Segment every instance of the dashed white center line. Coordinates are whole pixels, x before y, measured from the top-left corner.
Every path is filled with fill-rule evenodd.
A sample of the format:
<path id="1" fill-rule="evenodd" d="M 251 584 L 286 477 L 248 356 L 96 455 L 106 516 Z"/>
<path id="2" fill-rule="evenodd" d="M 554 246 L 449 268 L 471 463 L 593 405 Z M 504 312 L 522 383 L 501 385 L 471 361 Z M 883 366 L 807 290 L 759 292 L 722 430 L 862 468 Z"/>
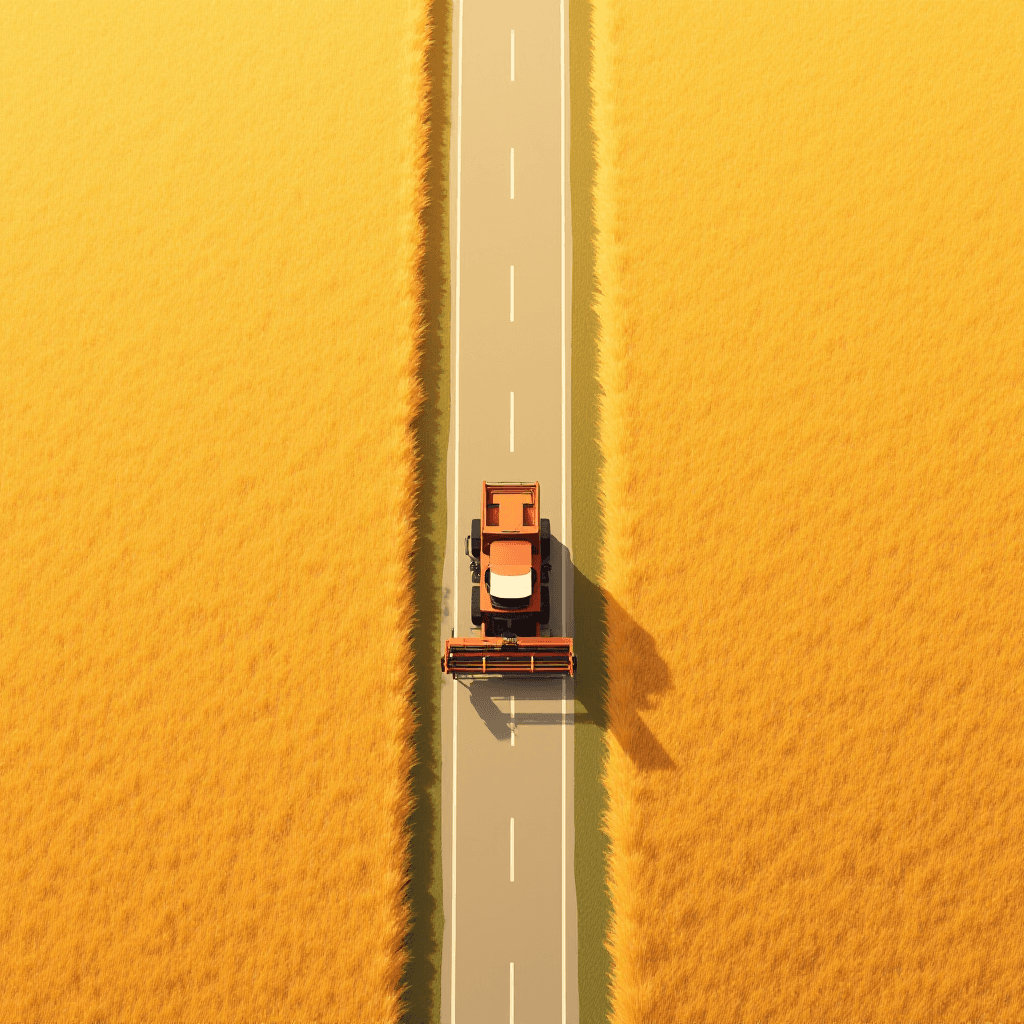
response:
<path id="1" fill-rule="evenodd" d="M 514 453 L 514 392 L 510 392 L 510 453 Z"/>
<path id="2" fill-rule="evenodd" d="M 514 816 L 510 820 L 510 882 L 514 882 L 514 870 L 515 848 Z"/>
<path id="3" fill-rule="evenodd" d="M 511 29 L 511 81 L 515 82 L 515 38 L 514 29 Z"/>
<path id="4" fill-rule="evenodd" d="M 512 694 L 510 699 L 511 709 L 511 720 L 510 724 L 511 734 L 511 746 L 515 746 L 516 733 L 515 728 L 515 698 Z"/>
<path id="5" fill-rule="evenodd" d="M 514 963 L 510 961 L 510 968 L 509 1013 L 509 1020 L 510 1024 L 514 1024 Z"/>
<path id="6" fill-rule="evenodd" d="M 514 199 L 514 177 L 515 173 L 514 164 L 514 146 L 510 150 L 510 199 Z"/>
<path id="7" fill-rule="evenodd" d="M 514 322 L 514 265 L 510 265 L 510 322 Z"/>

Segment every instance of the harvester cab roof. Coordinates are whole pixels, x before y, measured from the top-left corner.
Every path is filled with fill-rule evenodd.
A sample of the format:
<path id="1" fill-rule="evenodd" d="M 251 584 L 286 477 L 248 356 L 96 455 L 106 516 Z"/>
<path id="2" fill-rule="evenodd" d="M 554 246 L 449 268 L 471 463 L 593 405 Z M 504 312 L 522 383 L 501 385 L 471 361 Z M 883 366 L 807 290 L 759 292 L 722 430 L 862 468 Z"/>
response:
<path id="1" fill-rule="evenodd" d="M 530 542 L 523 540 L 504 540 L 491 542 L 490 551 L 490 571 L 487 584 L 492 597 L 509 600 L 524 599 L 531 596 L 533 588 L 532 549 Z"/>

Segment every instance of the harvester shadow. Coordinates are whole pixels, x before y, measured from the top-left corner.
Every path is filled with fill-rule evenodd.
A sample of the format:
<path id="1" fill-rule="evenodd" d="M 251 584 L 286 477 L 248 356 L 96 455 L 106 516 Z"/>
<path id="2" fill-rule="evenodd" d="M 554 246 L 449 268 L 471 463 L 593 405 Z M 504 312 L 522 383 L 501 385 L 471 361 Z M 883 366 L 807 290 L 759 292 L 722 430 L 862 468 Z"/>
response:
<path id="1" fill-rule="evenodd" d="M 479 679 L 470 685 L 470 702 L 492 734 L 497 740 L 510 741 L 512 725 L 561 725 L 563 720 L 581 722 L 581 715 L 573 715 L 571 682 L 567 690 L 568 710 L 564 719 L 559 705 L 562 698 L 561 677 L 549 677 L 542 682 L 532 675 L 511 675 L 496 679 Z M 550 701 L 556 710 L 549 711 L 523 710 L 521 703 L 538 701 Z M 511 715 L 509 698 L 514 695 L 520 705 L 514 717 Z M 585 721 L 592 721 L 587 715 Z"/>
<path id="2" fill-rule="evenodd" d="M 608 729 L 636 767 L 645 772 L 671 770 L 677 766 L 639 713 L 655 709 L 660 695 L 671 689 L 671 675 L 650 634 L 631 618 L 618 602 L 574 567 L 558 538 L 552 536 L 552 635 L 561 635 L 560 615 L 561 597 L 559 576 L 564 551 L 567 576 L 572 579 L 576 626 L 597 622 L 603 627 L 595 631 L 579 627 L 574 642 L 579 670 L 569 682 L 567 700 L 582 703 L 584 711 L 573 714 L 570 706 L 569 721 Z M 561 677 L 520 674 L 473 681 L 470 687 L 470 702 L 495 739 L 509 741 L 513 722 L 508 700 L 512 695 L 521 702 L 562 701 Z M 516 712 L 515 726 L 558 724 L 564 722 L 560 707 L 549 712 L 523 709 Z M 609 700 L 607 664 L 611 652 L 619 671 L 615 697 Z M 609 642 L 616 642 L 616 652 L 607 651 Z"/>
<path id="3" fill-rule="evenodd" d="M 579 670 L 576 677 L 576 697 L 600 728 L 609 731 L 632 762 L 642 772 L 674 770 L 675 763 L 641 716 L 642 712 L 654 710 L 663 695 L 672 688 L 671 673 L 650 634 L 639 625 L 607 591 L 577 569 L 574 576 L 575 599 L 579 641 L 578 648 Z M 617 672 L 615 693 L 609 691 L 608 680 L 611 667 Z M 600 628 L 586 628 L 592 624 Z"/>

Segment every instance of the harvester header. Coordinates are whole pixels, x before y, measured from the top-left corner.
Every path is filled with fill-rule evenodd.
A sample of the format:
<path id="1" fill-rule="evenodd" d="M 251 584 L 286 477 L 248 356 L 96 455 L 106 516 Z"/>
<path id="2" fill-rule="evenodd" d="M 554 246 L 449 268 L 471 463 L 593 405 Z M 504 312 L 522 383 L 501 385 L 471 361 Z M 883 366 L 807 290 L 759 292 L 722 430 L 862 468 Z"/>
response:
<path id="1" fill-rule="evenodd" d="M 539 481 L 532 482 L 483 482 L 480 519 L 473 519 L 466 544 L 473 584 L 471 590 L 471 620 L 477 636 L 448 639 L 441 661 L 442 672 L 457 676 L 524 674 L 575 674 L 576 662 L 571 638 L 549 636 L 550 604 L 548 581 L 550 570 L 550 521 L 539 517 Z"/>

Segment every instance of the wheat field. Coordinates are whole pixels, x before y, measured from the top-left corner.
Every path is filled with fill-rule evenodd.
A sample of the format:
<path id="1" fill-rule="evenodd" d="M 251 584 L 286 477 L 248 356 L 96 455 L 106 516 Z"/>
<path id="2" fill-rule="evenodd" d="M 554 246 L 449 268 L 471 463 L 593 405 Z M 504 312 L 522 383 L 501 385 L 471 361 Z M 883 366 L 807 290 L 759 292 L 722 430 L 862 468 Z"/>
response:
<path id="1" fill-rule="evenodd" d="M 656 0 L 644 5 L 594 0 L 597 260 L 600 365 L 609 683 L 607 765 L 613 1019 L 617 1023 L 1009 1024 L 1024 1020 L 1024 632 L 1024 29 L 1024 6 L 1011 3 L 708 3 Z"/>
<path id="2" fill-rule="evenodd" d="M 404 956 L 410 754 L 411 502 L 417 486 L 411 420 L 419 404 L 421 206 L 423 202 L 426 3 L 416 0 L 308 4 L 153 2 L 137 5 L 66 0 L 58 4 L 6 2 L 0 39 L 0 187 L 0 454 L 0 1021 L 53 1022 L 397 1021 Z"/>

